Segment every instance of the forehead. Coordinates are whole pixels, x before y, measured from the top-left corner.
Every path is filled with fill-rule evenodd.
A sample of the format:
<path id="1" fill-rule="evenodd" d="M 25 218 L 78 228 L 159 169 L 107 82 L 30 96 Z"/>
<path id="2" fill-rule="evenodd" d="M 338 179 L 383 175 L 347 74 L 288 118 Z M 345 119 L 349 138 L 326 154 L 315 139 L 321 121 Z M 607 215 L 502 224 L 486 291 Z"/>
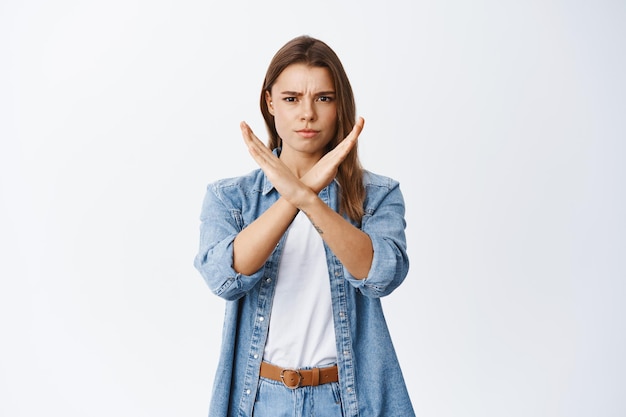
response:
<path id="1" fill-rule="evenodd" d="M 329 69 L 325 67 L 317 67 L 309 66 L 305 64 L 298 63 L 287 66 L 280 74 L 276 80 L 272 89 L 273 92 L 290 91 L 296 91 L 300 92 L 311 91 L 334 91 L 334 85 L 332 77 Z"/>

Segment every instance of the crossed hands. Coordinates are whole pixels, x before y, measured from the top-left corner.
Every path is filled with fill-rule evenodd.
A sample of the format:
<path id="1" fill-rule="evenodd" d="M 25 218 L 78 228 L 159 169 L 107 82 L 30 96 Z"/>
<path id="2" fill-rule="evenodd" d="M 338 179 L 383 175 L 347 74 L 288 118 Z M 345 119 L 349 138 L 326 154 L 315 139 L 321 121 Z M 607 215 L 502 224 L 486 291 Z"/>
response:
<path id="1" fill-rule="evenodd" d="M 250 154 L 264 172 L 279 194 L 297 208 L 301 208 L 312 192 L 315 196 L 335 178 L 339 166 L 357 142 L 364 125 L 364 119 L 360 116 L 352 130 L 345 139 L 333 149 L 327 153 L 305 174 L 300 179 L 268 148 L 262 143 L 245 122 L 241 122 L 240 126 L 243 138 Z"/>

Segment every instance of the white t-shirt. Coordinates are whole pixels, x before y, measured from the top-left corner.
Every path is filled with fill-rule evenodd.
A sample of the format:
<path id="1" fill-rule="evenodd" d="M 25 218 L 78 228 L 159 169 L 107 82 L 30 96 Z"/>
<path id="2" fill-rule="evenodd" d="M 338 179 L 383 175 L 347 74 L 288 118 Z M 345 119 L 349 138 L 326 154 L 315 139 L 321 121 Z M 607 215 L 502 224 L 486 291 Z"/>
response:
<path id="1" fill-rule="evenodd" d="M 304 213 L 299 212 L 287 231 L 287 235 L 280 262 L 270 320 L 268 337 L 264 351 L 264 360 L 273 364 L 287 368 L 318 367 L 335 363 L 337 359 L 329 277 L 324 247 L 322 239 Z"/>

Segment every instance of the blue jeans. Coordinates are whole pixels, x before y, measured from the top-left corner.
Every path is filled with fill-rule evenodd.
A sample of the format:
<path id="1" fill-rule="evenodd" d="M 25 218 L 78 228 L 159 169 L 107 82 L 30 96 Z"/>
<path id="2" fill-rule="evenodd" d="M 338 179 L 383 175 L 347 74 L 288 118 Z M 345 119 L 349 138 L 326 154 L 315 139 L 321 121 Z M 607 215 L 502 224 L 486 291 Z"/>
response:
<path id="1" fill-rule="evenodd" d="M 288 389 L 283 383 L 264 378 L 260 378 L 252 417 L 342 417 L 343 415 L 338 382 L 315 386 L 306 386 L 295 389 Z"/>

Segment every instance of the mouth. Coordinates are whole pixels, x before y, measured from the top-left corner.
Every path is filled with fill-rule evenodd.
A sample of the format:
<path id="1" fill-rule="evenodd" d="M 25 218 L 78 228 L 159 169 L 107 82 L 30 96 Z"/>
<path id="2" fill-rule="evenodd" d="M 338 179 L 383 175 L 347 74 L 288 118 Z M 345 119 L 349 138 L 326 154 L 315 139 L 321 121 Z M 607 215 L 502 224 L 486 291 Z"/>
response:
<path id="1" fill-rule="evenodd" d="M 303 129 L 295 131 L 299 134 L 299 135 L 305 138 L 311 138 L 318 134 L 319 132 L 318 130 L 308 129 Z"/>

